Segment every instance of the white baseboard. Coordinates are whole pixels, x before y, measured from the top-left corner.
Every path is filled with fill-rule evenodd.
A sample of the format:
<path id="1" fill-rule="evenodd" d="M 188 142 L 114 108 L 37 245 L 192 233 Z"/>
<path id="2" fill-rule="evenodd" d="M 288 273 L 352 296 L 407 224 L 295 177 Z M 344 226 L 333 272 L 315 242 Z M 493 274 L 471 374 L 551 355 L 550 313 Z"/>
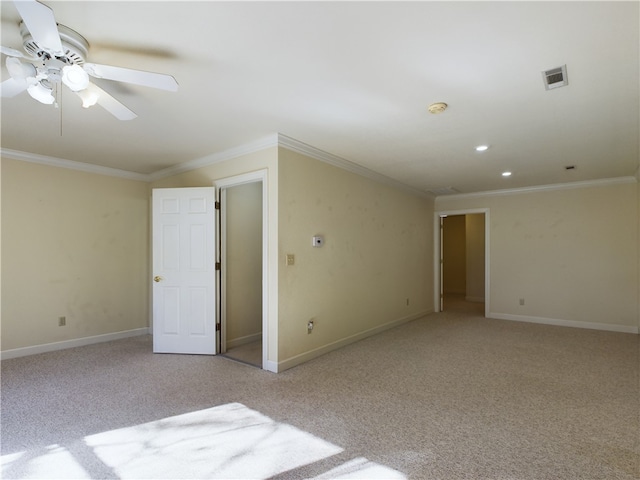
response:
<path id="1" fill-rule="evenodd" d="M 4 360 L 60 350 L 116 340 L 130 337 L 150 334 L 150 328 L 140 328 L 131 330 L 105 334 L 88 337 L 32 346 L 8 350 L 0 352 L 0 358 Z"/>
<path id="2" fill-rule="evenodd" d="M 267 363 L 263 362 L 263 370 L 265 370 L 274 373 L 278 373 L 278 366 L 277 362 L 271 361 L 267 361 L 265 362 Z"/>
<path id="3" fill-rule="evenodd" d="M 496 313 L 492 312 L 487 315 L 490 318 L 540 324 L 569 327 L 626 333 L 632 333 L 636 334 L 640 333 L 640 329 L 636 326 L 599 323 L 569 320 L 540 317 Z"/>
<path id="4" fill-rule="evenodd" d="M 226 345 L 227 349 L 237 347 L 245 344 L 254 342 L 262 339 L 262 334 L 263 333 L 260 332 L 230 340 L 227 340 Z"/>
<path id="5" fill-rule="evenodd" d="M 433 312 L 433 310 L 429 310 L 405 317 L 365 331 L 350 336 L 315 349 L 289 358 L 285 360 L 280 361 L 276 364 L 277 370 L 272 370 L 269 368 L 264 368 L 270 371 L 281 372 L 301 364 L 337 349 L 392 328 L 400 325 L 423 317 Z"/>

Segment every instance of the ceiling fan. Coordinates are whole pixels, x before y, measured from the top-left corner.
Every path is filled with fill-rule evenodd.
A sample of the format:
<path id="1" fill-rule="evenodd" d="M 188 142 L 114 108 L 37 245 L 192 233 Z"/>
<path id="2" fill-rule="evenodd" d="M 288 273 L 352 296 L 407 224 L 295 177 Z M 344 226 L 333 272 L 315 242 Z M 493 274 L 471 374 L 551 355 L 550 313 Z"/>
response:
<path id="1" fill-rule="evenodd" d="M 89 76 L 171 91 L 177 91 L 178 85 L 174 78 L 168 75 L 86 62 L 89 46 L 87 40 L 75 31 L 56 22 L 52 9 L 36 0 L 13 1 L 22 19 L 20 26 L 24 50 L 30 55 L 25 55 L 16 49 L 1 46 L 0 51 L 7 56 L 6 65 L 11 77 L 0 84 L 0 97 L 13 97 L 26 90 L 30 96 L 44 104 L 52 104 L 56 102 L 54 93 L 58 92 L 58 87 L 63 84 L 80 97 L 85 108 L 98 104 L 120 120 L 130 120 L 138 117 L 135 113 L 99 87 L 90 81 Z"/>

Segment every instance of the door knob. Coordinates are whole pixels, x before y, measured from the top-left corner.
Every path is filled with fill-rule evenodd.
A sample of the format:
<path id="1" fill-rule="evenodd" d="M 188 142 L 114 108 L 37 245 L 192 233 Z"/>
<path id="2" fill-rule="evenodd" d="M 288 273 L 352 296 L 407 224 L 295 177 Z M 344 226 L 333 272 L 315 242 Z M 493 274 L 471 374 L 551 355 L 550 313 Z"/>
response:
<path id="1" fill-rule="evenodd" d="M 160 276 L 155 276 L 153 280 L 155 281 L 153 282 L 158 282 L 162 281 L 162 277 Z"/>

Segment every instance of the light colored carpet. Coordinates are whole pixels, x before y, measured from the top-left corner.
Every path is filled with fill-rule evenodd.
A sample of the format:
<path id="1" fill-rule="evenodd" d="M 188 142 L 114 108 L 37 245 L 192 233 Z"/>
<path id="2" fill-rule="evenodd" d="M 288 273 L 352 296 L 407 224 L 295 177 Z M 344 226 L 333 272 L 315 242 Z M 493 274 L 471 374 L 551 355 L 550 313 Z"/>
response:
<path id="1" fill-rule="evenodd" d="M 314 478 L 507 479 L 638 479 L 640 475 L 640 337 L 635 335 L 500 321 L 453 309 L 421 319 L 364 340 L 277 375 L 220 357 L 151 354 L 151 338 L 139 337 L 2 362 L 2 478 L 222 478 L 291 479 Z"/>

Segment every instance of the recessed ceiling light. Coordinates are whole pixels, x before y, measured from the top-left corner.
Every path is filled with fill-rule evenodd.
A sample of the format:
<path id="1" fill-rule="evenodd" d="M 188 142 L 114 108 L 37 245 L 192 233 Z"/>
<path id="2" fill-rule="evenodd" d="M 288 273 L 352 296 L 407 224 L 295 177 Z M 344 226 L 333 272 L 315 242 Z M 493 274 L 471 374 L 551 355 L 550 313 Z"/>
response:
<path id="1" fill-rule="evenodd" d="M 504 177 L 508 177 L 512 175 L 512 172 L 508 171 L 506 171 L 501 174 Z"/>
<path id="2" fill-rule="evenodd" d="M 478 152 L 483 152 L 487 150 L 488 150 L 489 146 L 487 145 L 478 145 L 480 146 L 476 146 L 475 149 Z"/>

